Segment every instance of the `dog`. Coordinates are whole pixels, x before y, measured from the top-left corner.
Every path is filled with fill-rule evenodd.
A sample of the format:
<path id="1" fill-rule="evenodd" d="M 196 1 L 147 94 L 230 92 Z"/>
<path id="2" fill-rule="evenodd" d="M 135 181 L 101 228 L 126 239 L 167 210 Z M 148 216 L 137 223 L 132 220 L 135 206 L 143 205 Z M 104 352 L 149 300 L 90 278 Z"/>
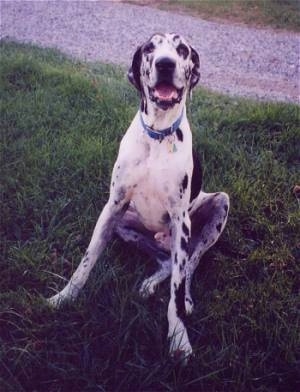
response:
<path id="1" fill-rule="evenodd" d="M 109 198 L 98 219 L 89 245 L 78 267 L 64 289 L 48 300 L 52 306 L 57 307 L 65 301 L 75 299 L 87 280 L 91 270 L 107 244 L 115 233 L 126 242 L 135 244 L 157 260 L 160 269 L 141 284 L 140 293 L 144 298 L 153 294 L 158 284 L 170 276 L 170 298 L 168 306 L 168 336 L 170 340 L 170 356 L 186 360 L 193 354 L 184 320 L 186 315 L 191 313 L 194 305 L 191 295 L 191 283 L 192 277 L 201 257 L 218 239 L 226 224 L 229 210 L 229 197 L 225 192 L 205 193 L 202 189 L 202 175 L 200 163 L 192 149 L 192 136 L 186 113 L 186 100 L 200 79 L 200 64 L 198 52 L 178 34 L 163 34 L 157 33 L 137 49 L 134 55 L 128 77 L 140 94 L 140 107 L 120 144 L 119 153 L 112 172 Z"/>

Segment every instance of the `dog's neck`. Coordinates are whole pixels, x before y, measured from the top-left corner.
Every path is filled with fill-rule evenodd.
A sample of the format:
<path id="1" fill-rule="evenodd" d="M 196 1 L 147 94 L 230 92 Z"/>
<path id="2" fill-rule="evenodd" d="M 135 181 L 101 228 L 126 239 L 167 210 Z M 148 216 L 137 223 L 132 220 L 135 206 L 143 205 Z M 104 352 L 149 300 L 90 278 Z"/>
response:
<path id="1" fill-rule="evenodd" d="M 158 132 L 165 129 L 170 127 L 181 117 L 185 116 L 186 114 L 185 99 L 183 99 L 179 104 L 175 104 L 173 107 L 166 110 L 161 109 L 157 105 L 152 102 L 146 101 L 146 103 L 142 102 L 140 110 L 141 112 L 142 118 L 145 124 L 149 127 Z"/>

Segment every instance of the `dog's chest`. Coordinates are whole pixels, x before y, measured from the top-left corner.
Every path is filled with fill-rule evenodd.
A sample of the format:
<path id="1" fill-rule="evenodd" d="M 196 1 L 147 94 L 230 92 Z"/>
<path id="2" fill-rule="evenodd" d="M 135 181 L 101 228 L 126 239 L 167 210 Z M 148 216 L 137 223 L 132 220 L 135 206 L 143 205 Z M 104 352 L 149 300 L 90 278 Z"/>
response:
<path id="1" fill-rule="evenodd" d="M 162 231 L 166 224 L 166 212 L 170 212 L 170 205 L 178 202 L 180 205 L 183 201 L 180 197 L 180 190 L 182 182 L 185 177 L 191 178 L 193 164 L 192 157 L 192 139 L 189 127 L 186 120 L 182 121 L 181 129 L 184 137 L 178 138 L 175 134 L 170 138 L 166 138 L 162 141 L 152 139 L 145 133 L 141 127 L 139 115 L 137 115 L 122 140 L 117 161 L 114 168 L 112 181 L 113 187 L 113 192 L 116 192 L 117 198 L 125 193 L 130 201 L 135 207 L 143 224 L 151 231 Z M 190 183 L 186 190 L 186 192 L 190 192 Z"/>
<path id="2" fill-rule="evenodd" d="M 185 155 L 182 150 L 175 153 L 168 152 L 167 140 L 166 143 L 156 144 L 154 149 L 150 149 L 148 156 L 144 157 L 135 168 L 136 176 L 136 182 L 133 186 L 132 190 L 131 201 L 137 211 L 143 224 L 150 230 L 155 231 L 163 230 L 166 223 L 164 218 L 170 207 L 170 199 L 179 201 L 179 193 L 180 183 L 184 175 L 183 168 L 188 169 Z"/>

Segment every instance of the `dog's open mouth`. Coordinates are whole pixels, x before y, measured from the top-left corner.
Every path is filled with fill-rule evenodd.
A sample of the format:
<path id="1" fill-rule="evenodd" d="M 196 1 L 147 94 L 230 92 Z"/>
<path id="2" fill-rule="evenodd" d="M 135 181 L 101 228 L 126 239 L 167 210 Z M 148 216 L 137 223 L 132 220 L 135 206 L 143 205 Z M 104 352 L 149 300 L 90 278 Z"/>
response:
<path id="1" fill-rule="evenodd" d="M 153 88 L 148 87 L 149 91 L 150 99 L 156 103 L 159 106 L 164 109 L 168 109 L 168 108 L 173 106 L 181 101 L 183 92 L 183 88 L 179 89 L 177 88 L 173 85 L 168 83 L 162 82 L 164 83 L 159 83 Z"/>

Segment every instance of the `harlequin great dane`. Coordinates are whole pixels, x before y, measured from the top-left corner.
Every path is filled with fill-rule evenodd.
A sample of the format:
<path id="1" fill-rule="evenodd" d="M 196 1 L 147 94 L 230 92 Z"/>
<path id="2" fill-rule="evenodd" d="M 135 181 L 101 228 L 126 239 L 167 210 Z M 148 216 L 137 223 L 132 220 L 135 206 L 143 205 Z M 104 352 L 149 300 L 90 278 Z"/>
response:
<path id="1" fill-rule="evenodd" d="M 125 242 L 133 243 L 155 257 L 159 265 L 159 270 L 141 284 L 140 294 L 145 297 L 153 293 L 160 282 L 171 276 L 170 297 L 168 308 L 168 315 L 170 346 L 171 355 L 187 360 L 192 351 L 184 321 L 185 315 L 192 313 L 193 305 L 191 294 L 191 279 L 201 257 L 218 239 L 226 224 L 229 207 L 229 199 L 226 193 L 206 193 L 201 190 L 202 180 L 201 170 L 196 154 L 192 154 L 192 136 L 186 114 L 186 99 L 199 79 L 199 57 L 196 51 L 178 34 L 155 34 L 135 52 L 128 76 L 130 81 L 139 91 L 141 99 L 140 108 L 128 129 L 121 142 L 118 157 L 113 169 L 109 199 L 98 219 L 89 245 L 78 267 L 64 289 L 49 299 L 50 305 L 59 306 L 63 301 L 75 299 L 86 282 L 90 272 L 110 239 L 116 232 Z"/>

